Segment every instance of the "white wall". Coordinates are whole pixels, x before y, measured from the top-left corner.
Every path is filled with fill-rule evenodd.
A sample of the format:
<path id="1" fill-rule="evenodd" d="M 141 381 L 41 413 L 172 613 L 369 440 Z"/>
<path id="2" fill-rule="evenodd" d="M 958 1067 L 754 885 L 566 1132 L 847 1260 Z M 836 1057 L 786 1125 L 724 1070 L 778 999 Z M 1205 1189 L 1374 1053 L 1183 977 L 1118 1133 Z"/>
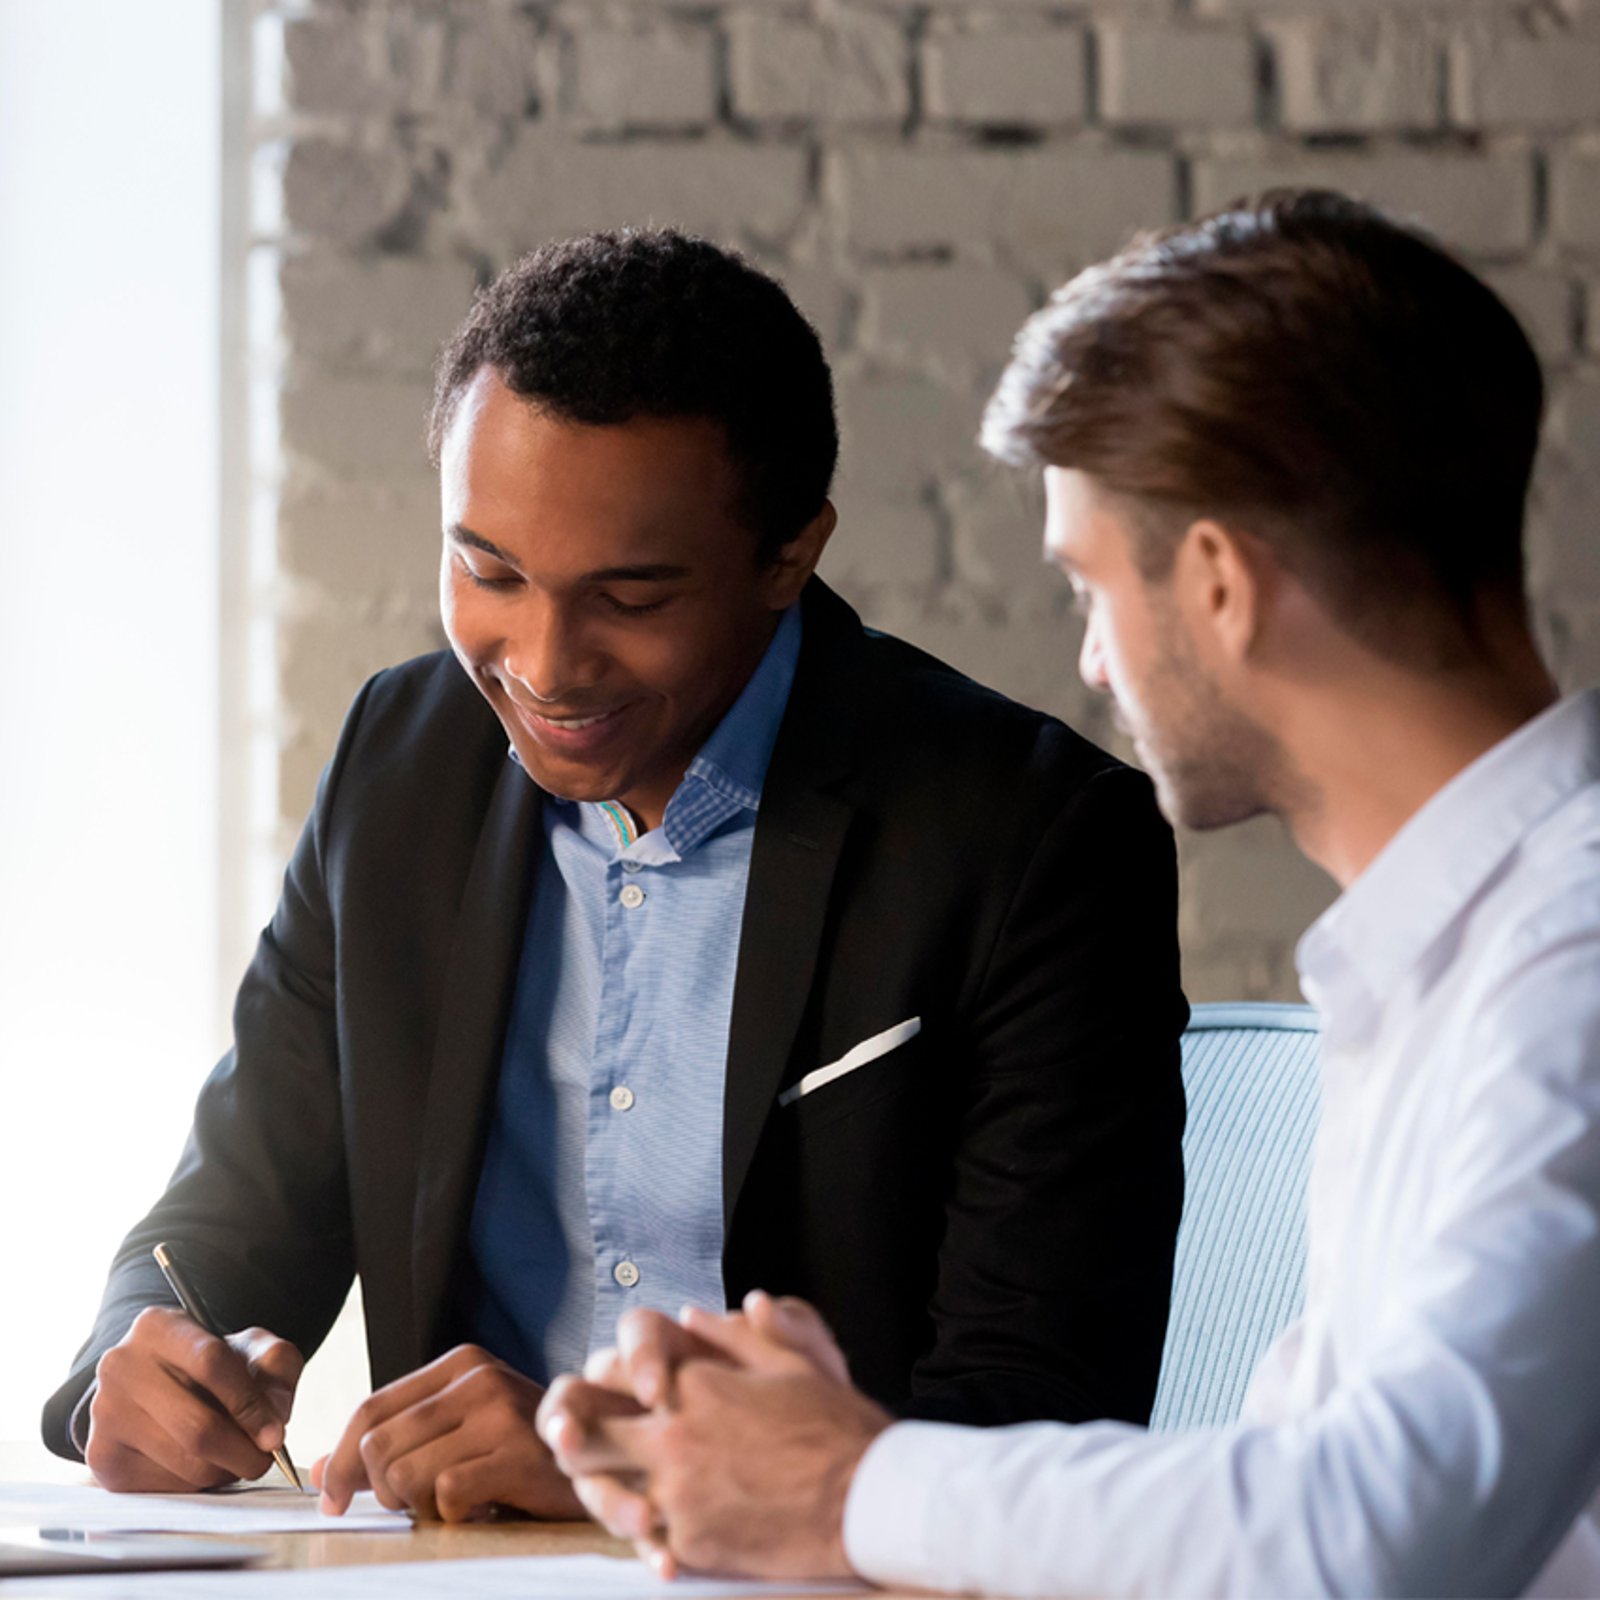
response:
<path id="1" fill-rule="evenodd" d="M 177 1154 L 195 1090 L 223 1041 L 215 1000 L 217 401 L 219 29 L 217 0 L 168 0 L 155 8 L 105 0 L 0 0 L 0 1238 L 8 1286 L 0 1365 L 0 1440 L 36 1435 L 38 1409 L 88 1328 L 111 1249 L 160 1188 Z"/>

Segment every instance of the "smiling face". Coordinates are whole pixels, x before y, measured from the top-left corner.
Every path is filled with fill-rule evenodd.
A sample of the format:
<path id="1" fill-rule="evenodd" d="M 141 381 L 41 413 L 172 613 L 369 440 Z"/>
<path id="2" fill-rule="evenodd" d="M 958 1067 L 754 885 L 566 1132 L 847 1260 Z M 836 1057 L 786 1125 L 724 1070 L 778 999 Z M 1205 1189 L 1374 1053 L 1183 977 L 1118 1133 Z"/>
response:
<path id="1" fill-rule="evenodd" d="M 797 599 L 833 526 L 830 506 L 769 565 L 758 564 L 756 533 L 737 517 L 739 480 L 719 426 L 707 419 L 642 417 L 611 427 L 564 422 L 511 391 L 491 368 L 483 368 L 462 396 L 442 445 L 441 617 L 456 656 L 496 712 L 526 770 L 544 790 L 571 800 L 620 800 L 653 828 L 694 755 L 740 692 L 770 641 L 781 612 Z"/>
<path id="2" fill-rule="evenodd" d="M 1163 811 L 1175 823 L 1202 830 L 1225 826 L 1273 809 L 1267 797 L 1284 760 L 1274 737 L 1226 699 L 1200 658 L 1174 584 L 1185 578 L 1187 565 L 1179 559 L 1167 579 L 1147 579 L 1134 558 L 1136 530 L 1128 511 L 1079 470 L 1045 468 L 1047 511 L 1044 552 L 1068 577 L 1086 621 L 1078 669 L 1088 686 L 1113 696 L 1120 720 L 1154 782 Z"/>

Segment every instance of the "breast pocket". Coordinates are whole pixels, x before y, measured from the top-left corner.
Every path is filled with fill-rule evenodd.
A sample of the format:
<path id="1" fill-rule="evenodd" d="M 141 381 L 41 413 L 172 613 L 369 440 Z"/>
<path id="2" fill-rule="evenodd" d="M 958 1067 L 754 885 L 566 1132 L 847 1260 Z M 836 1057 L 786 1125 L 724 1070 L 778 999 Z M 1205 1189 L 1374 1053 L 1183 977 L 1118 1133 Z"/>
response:
<path id="1" fill-rule="evenodd" d="M 778 1095 L 779 1112 L 793 1117 L 798 1131 L 808 1133 L 904 1087 L 916 1052 L 908 1048 L 921 1032 L 921 1017 L 911 1017 L 860 1042 L 836 1060 L 809 1073 Z"/>

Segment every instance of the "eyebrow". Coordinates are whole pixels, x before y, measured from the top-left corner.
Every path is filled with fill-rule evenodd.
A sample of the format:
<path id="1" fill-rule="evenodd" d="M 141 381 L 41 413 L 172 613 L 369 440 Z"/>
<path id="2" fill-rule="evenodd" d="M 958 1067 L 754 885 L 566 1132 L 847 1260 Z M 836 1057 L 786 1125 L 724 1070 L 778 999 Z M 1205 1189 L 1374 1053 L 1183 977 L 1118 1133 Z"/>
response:
<path id="1" fill-rule="evenodd" d="M 599 569 L 583 574 L 579 581 L 589 583 L 642 582 L 662 582 L 692 576 L 691 567 L 669 563 L 648 563 Z M 451 526 L 448 532 L 449 537 L 456 542 L 482 551 L 519 571 L 520 565 L 515 558 L 489 540 L 458 523 Z"/>

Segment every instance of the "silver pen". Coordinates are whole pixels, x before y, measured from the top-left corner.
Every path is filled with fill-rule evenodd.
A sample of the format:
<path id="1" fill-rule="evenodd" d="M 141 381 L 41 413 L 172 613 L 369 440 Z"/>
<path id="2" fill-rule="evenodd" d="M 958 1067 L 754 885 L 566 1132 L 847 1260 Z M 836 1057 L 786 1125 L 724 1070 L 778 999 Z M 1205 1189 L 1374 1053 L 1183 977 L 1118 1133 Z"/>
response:
<path id="1" fill-rule="evenodd" d="M 164 1241 L 153 1246 L 153 1255 L 166 1281 L 178 1299 L 184 1312 L 207 1333 L 219 1338 L 226 1338 L 225 1332 L 215 1326 L 182 1274 Z M 295 1489 L 304 1492 L 304 1486 L 288 1454 L 286 1444 L 270 1452 L 275 1463 Z"/>

